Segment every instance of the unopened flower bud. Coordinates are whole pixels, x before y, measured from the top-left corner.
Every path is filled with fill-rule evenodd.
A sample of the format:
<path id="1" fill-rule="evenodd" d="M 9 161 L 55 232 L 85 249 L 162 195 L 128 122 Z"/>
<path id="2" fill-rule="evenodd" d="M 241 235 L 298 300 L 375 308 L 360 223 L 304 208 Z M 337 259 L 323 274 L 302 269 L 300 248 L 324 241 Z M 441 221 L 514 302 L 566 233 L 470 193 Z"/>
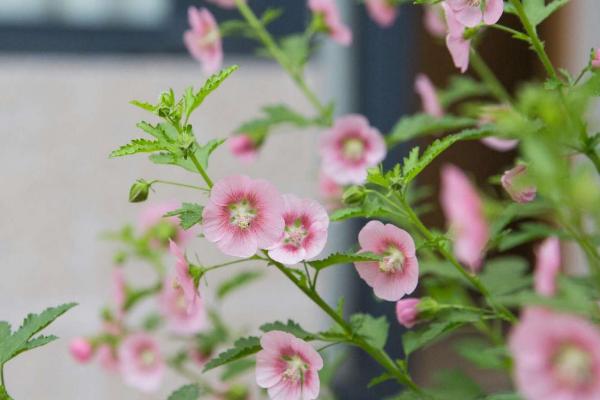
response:
<path id="1" fill-rule="evenodd" d="M 591 63 L 592 67 L 596 69 L 600 69 L 600 48 L 599 48 L 592 50 Z"/>
<path id="2" fill-rule="evenodd" d="M 93 347 L 89 340 L 80 337 L 72 340 L 69 346 L 69 350 L 72 356 L 77 362 L 82 363 L 86 363 L 90 361 L 93 355 Z"/>
<path id="3" fill-rule="evenodd" d="M 140 202 L 147 200 L 150 191 L 151 183 L 146 181 L 142 179 L 139 179 L 131 186 L 129 194 L 129 202 L 135 203 Z"/>
<path id="4" fill-rule="evenodd" d="M 344 204 L 349 205 L 361 205 L 365 199 L 366 195 L 365 188 L 361 186 L 352 186 L 345 190 L 342 197 Z"/>

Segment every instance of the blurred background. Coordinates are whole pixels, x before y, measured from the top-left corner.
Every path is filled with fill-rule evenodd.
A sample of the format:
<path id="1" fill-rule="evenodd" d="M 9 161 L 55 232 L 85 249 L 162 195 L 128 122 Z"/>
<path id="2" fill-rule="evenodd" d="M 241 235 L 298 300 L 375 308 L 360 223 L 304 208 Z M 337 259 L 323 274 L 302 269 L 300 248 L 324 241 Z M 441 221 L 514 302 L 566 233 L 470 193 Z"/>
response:
<path id="1" fill-rule="evenodd" d="M 170 376 L 162 393 L 144 397 L 95 365 L 80 367 L 73 362 L 67 352 L 68 339 L 99 329 L 98 313 L 109 297 L 113 244 L 98 240 L 100 232 L 117 229 L 125 222 L 135 222 L 141 206 L 127 203 L 128 186 L 138 178 L 175 180 L 191 183 L 193 177 L 176 169 L 156 167 L 143 157 L 109 160 L 108 153 L 131 138 L 136 131 L 135 124 L 147 115 L 127 103 L 133 99 L 153 101 L 160 92 L 171 87 L 180 93 L 188 85 L 200 86 L 204 79 L 200 66 L 185 53 L 181 38 L 187 26 L 186 13 L 189 5 L 203 6 L 203 1 L 173 0 L 0 0 L 0 122 L 4 137 L 0 150 L 1 213 L 0 236 L 0 318 L 17 325 L 28 312 L 73 300 L 80 304 L 50 328 L 63 339 L 25 355 L 10 363 L 5 372 L 9 390 L 16 399 L 162 399 L 181 382 Z M 423 31 L 421 9 L 404 6 L 394 27 L 382 30 L 369 19 L 362 5 L 345 0 L 338 2 L 356 37 L 350 49 L 326 42 L 308 69 L 309 82 L 323 98 L 337 101 L 337 113 L 361 112 L 383 132 L 387 132 L 398 118 L 421 107 L 413 89 L 415 72 L 426 72 L 439 87 L 455 72 L 447 51 Z M 308 104 L 281 69 L 272 62 L 255 57 L 251 43 L 234 39 L 225 41 L 226 65 L 237 63 L 242 68 L 205 102 L 192 121 L 202 140 L 229 135 L 242 122 L 256 116 L 261 105 L 283 102 L 300 111 L 311 112 Z M 317 198 L 318 157 L 315 151 L 318 131 L 288 132 L 272 136 L 257 163 L 243 167 L 222 147 L 213 158 L 210 171 L 217 179 L 240 171 L 272 180 L 279 190 Z M 276 273 L 236 294 L 224 305 L 224 318 L 240 328 L 253 328 L 262 323 L 292 316 L 311 330 L 326 326 L 327 320 Z M 583 68 L 590 48 L 600 45 L 600 5 L 597 0 L 576 0 L 543 25 L 543 35 L 555 63 L 573 71 Z M 543 75 L 534 58 L 525 47 L 517 46 L 501 33 L 491 31 L 482 53 L 506 85 L 513 90 L 525 79 Z M 373 301 L 371 292 L 350 269 L 327 273 L 322 284 L 331 302 L 343 293 L 351 309 L 390 315 L 391 306 Z M 375 372 L 367 360 L 357 353 L 346 364 L 337 382 L 339 399 L 379 399 L 391 390 L 383 385 L 367 392 L 363 389 Z M 513 155 L 496 153 L 474 142 L 452 148 L 440 162 L 451 160 L 481 179 L 509 163 Z M 286 14 L 272 25 L 272 33 L 280 35 L 302 30 L 309 18 L 303 0 L 250 0 L 258 12 L 268 7 L 284 7 Z M 439 347 L 412 362 L 420 382 L 428 363 L 449 364 L 457 361 Z M 356 227 L 333 225 L 331 248 L 345 248 L 354 240 Z M 194 200 L 195 193 L 161 186 L 150 200 Z M 223 259 L 216 250 L 197 241 L 190 250 L 208 264 Z M 388 344 L 392 353 L 400 356 L 399 327 L 394 329 Z M 439 163 L 429 168 L 422 182 L 436 186 Z M 238 14 L 209 6 L 221 22 Z M 427 222 L 442 227 L 440 214 L 429 214 Z M 395 164 L 405 148 L 389 156 L 388 163 Z M 490 385 L 503 385 L 490 377 Z M 517 24 L 508 17 L 507 24 Z"/>

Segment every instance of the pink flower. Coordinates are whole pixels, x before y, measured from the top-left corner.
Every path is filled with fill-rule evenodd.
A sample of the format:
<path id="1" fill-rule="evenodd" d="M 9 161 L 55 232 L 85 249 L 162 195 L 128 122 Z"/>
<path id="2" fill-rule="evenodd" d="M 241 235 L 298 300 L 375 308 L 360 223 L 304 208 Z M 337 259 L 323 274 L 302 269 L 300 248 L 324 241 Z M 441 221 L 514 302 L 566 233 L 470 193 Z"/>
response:
<path id="1" fill-rule="evenodd" d="M 397 16 L 397 7 L 389 0 L 365 0 L 366 9 L 369 15 L 376 23 L 382 27 L 389 27 L 394 24 L 394 22 Z"/>
<path id="2" fill-rule="evenodd" d="M 218 6 L 223 8 L 230 9 L 236 8 L 236 5 L 235 0 L 208 0 L 209 2 L 214 4 Z"/>
<path id="3" fill-rule="evenodd" d="M 400 300 L 396 303 L 396 315 L 399 323 L 405 327 L 410 329 L 416 324 L 419 311 L 418 310 L 418 306 L 421 299 L 413 298 L 406 299 Z"/>
<path id="4" fill-rule="evenodd" d="M 580 317 L 548 311 L 527 310 L 522 317 L 520 322 L 514 327 L 509 337 L 509 347 L 514 359 L 514 372 L 517 389 L 526 400 L 594 400 L 600 398 L 600 333 L 595 325 Z"/>
<path id="5" fill-rule="evenodd" d="M 136 333 L 129 336 L 120 344 L 118 357 L 121 365 L 120 371 L 126 384 L 145 392 L 152 392 L 157 390 L 160 386 L 166 369 L 160 351 L 158 344 L 152 337 L 145 333 Z"/>
<path id="6" fill-rule="evenodd" d="M 556 291 L 556 278 L 560 271 L 561 261 L 560 243 L 557 237 L 550 237 L 543 241 L 536 250 L 536 264 L 534 272 L 534 285 L 536 292 L 544 296 L 553 296 Z"/>
<path id="7" fill-rule="evenodd" d="M 208 354 L 202 351 L 198 348 L 196 346 L 189 348 L 188 355 L 189 359 L 199 368 L 203 368 L 207 362 L 211 359 L 211 355 L 209 352 Z"/>
<path id="8" fill-rule="evenodd" d="M 328 210 L 332 210 L 338 208 L 342 205 L 341 201 L 343 193 L 343 187 L 337 183 L 327 175 L 321 171 L 319 175 L 319 192 L 322 199 L 324 200 Z"/>
<path id="9" fill-rule="evenodd" d="M 283 207 L 283 200 L 278 191 L 268 182 L 264 180 L 253 180 L 246 176 L 231 176 L 216 183 L 211 191 L 210 198 L 203 212 L 203 227 L 205 236 L 208 241 L 216 243 L 220 250 L 229 255 L 240 257 L 249 257 L 255 254 L 258 249 L 266 249 L 278 242 L 284 230 L 284 221 L 282 217 Z"/>
<path id="10" fill-rule="evenodd" d="M 351 183 L 360 184 L 366 181 L 368 168 L 376 165 L 383 160 L 386 154 L 386 146 L 382 135 L 374 128 L 370 126 L 366 118 L 360 115 L 353 114 L 337 118 L 332 128 L 323 135 L 320 142 L 320 151 L 323 161 L 323 172 L 337 183 L 342 185 Z"/>
<path id="11" fill-rule="evenodd" d="M 184 301 L 184 305 L 188 313 L 192 313 L 196 307 L 202 308 L 197 288 L 193 278 L 190 273 L 190 267 L 185 255 L 179 247 L 172 240 L 170 243 L 170 252 L 176 259 L 174 280 L 172 278 L 172 284 L 167 286 L 172 286 L 177 292 L 177 296 L 181 295 L 183 297 L 178 297 L 179 301 Z M 172 292 L 168 294 L 174 297 L 175 293 Z"/>
<path id="12" fill-rule="evenodd" d="M 176 283 L 176 278 L 174 279 L 167 279 L 164 284 L 158 300 L 159 304 L 159 310 L 166 320 L 168 329 L 177 334 L 184 335 L 192 335 L 199 332 L 206 324 L 205 312 L 201 298 L 198 297 L 190 306 L 187 301 L 182 287 Z"/>
<path id="13" fill-rule="evenodd" d="M 94 350 L 92 344 L 87 339 L 80 337 L 74 339 L 70 342 L 69 349 L 72 357 L 78 362 L 83 364 L 89 362 L 94 354 Z"/>
<path id="14" fill-rule="evenodd" d="M 283 215 L 285 226 L 283 235 L 278 243 L 270 248 L 269 252 L 269 256 L 275 260 L 285 264 L 292 265 L 317 256 L 323 249 L 327 240 L 329 221 L 329 217 L 325 209 L 316 201 L 309 199 L 301 199 L 293 195 L 283 195 L 284 206 Z"/>
<path id="15" fill-rule="evenodd" d="M 321 17 L 331 38 L 340 44 L 346 46 L 350 45 L 352 41 L 352 32 L 341 20 L 340 14 L 335 2 L 335 0 L 308 0 L 308 6 L 314 14 Z"/>
<path id="16" fill-rule="evenodd" d="M 382 261 L 364 262 L 356 262 L 355 266 L 360 276 L 367 284 L 373 288 L 376 296 L 386 301 L 397 301 L 405 295 L 413 292 L 417 286 L 419 275 L 419 267 L 415 252 L 415 246 L 412 237 L 405 231 L 391 224 L 384 224 L 378 221 L 370 221 L 360 230 L 358 238 L 361 251 L 374 253 L 382 256 Z"/>
<path id="17" fill-rule="evenodd" d="M 436 37 L 441 38 L 445 36 L 448 28 L 446 24 L 442 8 L 437 4 L 435 5 L 426 5 L 424 15 L 424 25 L 426 29 L 432 36 Z"/>
<path id="18" fill-rule="evenodd" d="M 536 187 L 527 182 L 527 165 L 519 164 L 513 168 L 505 172 L 501 178 L 501 182 L 503 187 L 514 201 L 520 203 L 532 202 L 535 199 L 537 191 Z"/>
<path id="19" fill-rule="evenodd" d="M 151 245 L 158 248 L 167 246 L 169 240 L 173 240 L 180 245 L 185 245 L 185 243 L 195 236 L 197 230 L 193 228 L 184 231 L 180 226 L 177 217 L 162 217 L 167 213 L 175 210 L 179 208 L 180 204 L 174 201 L 167 201 L 169 202 L 150 204 L 141 210 L 139 222 L 139 227 L 145 235 L 150 236 L 152 240 Z"/>
<path id="20" fill-rule="evenodd" d="M 483 260 L 484 250 L 489 237 L 489 228 L 484 216 L 482 203 L 476 190 L 462 171 L 453 165 L 446 165 L 442 168 L 441 177 L 441 205 L 454 238 L 454 251 L 457 259 L 465 264 L 474 272 L 480 268 Z"/>
<path id="21" fill-rule="evenodd" d="M 124 316 L 125 311 L 126 293 L 126 285 L 122 267 L 115 267 L 113 270 L 113 299 L 115 303 L 116 307 L 116 312 L 117 320 L 122 320 Z"/>
<path id="22" fill-rule="evenodd" d="M 495 137 L 488 137 L 481 139 L 481 142 L 487 146 L 495 150 L 505 152 L 503 151 L 508 151 L 516 148 L 519 142 L 518 140 L 507 139 L 503 139 Z"/>
<path id="23" fill-rule="evenodd" d="M 114 350 L 109 344 L 103 344 L 98 347 L 97 353 L 97 357 L 99 362 L 103 369 L 104 369 L 108 372 L 115 372 L 119 371 L 120 366 L 119 361 L 116 354 Z"/>
<path id="24" fill-rule="evenodd" d="M 426 75 L 422 74 L 418 74 L 416 79 L 415 86 L 415 91 L 420 95 L 425 113 L 435 117 L 439 117 L 443 116 L 444 112 L 438 98 L 435 87 L 431 81 Z"/>
<path id="25" fill-rule="evenodd" d="M 463 74 L 468 69 L 470 52 L 470 40 L 464 39 L 465 26 L 458 21 L 454 11 L 450 7 L 446 2 L 441 3 L 444 10 L 448 32 L 446 39 L 446 44 L 455 65 Z"/>
<path id="26" fill-rule="evenodd" d="M 593 53 L 593 57 L 591 63 L 592 67 L 595 68 L 600 68 L 600 48 L 596 49 L 595 49 Z"/>
<path id="27" fill-rule="evenodd" d="M 458 21 L 467 27 L 474 27 L 480 24 L 492 25 L 496 23 L 502 15 L 504 8 L 504 0 L 486 0 L 484 9 L 482 6 L 482 0 L 446 0 L 445 2 L 452 10 L 455 14 Z"/>
<path id="28" fill-rule="evenodd" d="M 257 159 L 258 155 L 258 149 L 255 143 L 249 135 L 243 134 L 238 134 L 229 138 L 227 141 L 230 152 L 235 156 L 241 161 L 245 163 L 249 163 L 253 162 Z"/>
<path id="29" fill-rule="evenodd" d="M 262 349 L 257 355 L 256 362 L 256 381 L 259 386 L 268 390 L 269 397 L 274 400 L 312 400 L 317 398 L 320 390 L 320 382 L 318 372 L 323 366 L 323 359 L 308 343 L 288 333 L 280 331 L 272 331 L 263 335 L 260 341 Z"/>
<path id="30" fill-rule="evenodd" d="M 207 8 L 199 9 L 193 7 L 189 7 L 188 12 L 188 19 L 191 29 L 184 32 L 184 43 L 191 55 L 202 64 L 204 73 L 211 74 L 219 70 L 221 67 L 223 59 L 223 53 L 221 37 L 217 23 L 212 13 Z"/>

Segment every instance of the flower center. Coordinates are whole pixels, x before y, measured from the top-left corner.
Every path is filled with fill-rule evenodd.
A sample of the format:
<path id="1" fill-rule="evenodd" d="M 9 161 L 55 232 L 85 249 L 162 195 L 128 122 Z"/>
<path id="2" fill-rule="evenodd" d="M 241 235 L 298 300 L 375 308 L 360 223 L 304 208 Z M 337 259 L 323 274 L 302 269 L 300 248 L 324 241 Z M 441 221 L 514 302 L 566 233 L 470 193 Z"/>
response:
<path id="1" fill-rule="evenodd" d="M 146 368 L 151 367 L 156 363 L 157 359 L 155 352 L 150 349 L 143 349 L 140 355 L 140 360 L 142 367 Z"/>
<path id="2" fill-rule="evenodd" d="M 553 361 L 554 369 L 559 378 L 570 385 L 577 386 L 585 385 L 594 379 L 592 368 L 592 358 L 588 353 L 577 347 L 572 345 L 567 345 L 558 351 Z"/>
<path id="3" fill-rule="evenodd" d="M 219 38 L 219 33 L 216 29 L 212 29 L 209 31 L 203 36 L 199 39 L 199 43 L 201 47 L 207 47 L 213 45 Z"/>
<path id="4" fill-rule="evenodd" d="M 479 7 L 481 4 L 481 0 L 467 0 L 467 4 L 472 7 Z"/>
<path id="5" fill-rule="evenodd" d="M 342 151 L 344 158 L 353 161 L 359 161 L 362 157 L 364 153 L 365 145 L 363 141 L 357 138 L 350 138 L 343 141 Z"/>
<path id="6" fill-rule="evenodd" d="M 284 243 L 298 248 L 302 246 L 303 242 L 308 235 L 308 232 L 304 226 L 301 219 L 297 218 L 292 224 L 285 227 L 284 236 Z"/>
<path id="7" fill-rule="evenodd" d="M 402 270 L 405 260 L 405 256 L 398 248 L 394 246 L 390 246 L 384 254 L 383 259 L 379 263 L 379 267 L 380 271 L 387 273 L 391 273 Z"/>
<path id="8" fill-rule="evenodd" d="M 229 209 L 230 223 L 235 226 L 243 230 L 248 229 L 251 225 L 252 221 L 256 218 L 257 214 L 256 210 L 247 200 L 243 200 L 229 205 Z"/>
<path id="9" fill-rule="evenodd" d="M 283 374 L 283 379 L 288 379 L 295 383 L 303 381 L 304 375 L 307 371 L 308 367 L 304 360 L 300 357 L 296 355 L 288 357 L 284 357 L 284 359 L 287 363 L 287 367 Z"/>

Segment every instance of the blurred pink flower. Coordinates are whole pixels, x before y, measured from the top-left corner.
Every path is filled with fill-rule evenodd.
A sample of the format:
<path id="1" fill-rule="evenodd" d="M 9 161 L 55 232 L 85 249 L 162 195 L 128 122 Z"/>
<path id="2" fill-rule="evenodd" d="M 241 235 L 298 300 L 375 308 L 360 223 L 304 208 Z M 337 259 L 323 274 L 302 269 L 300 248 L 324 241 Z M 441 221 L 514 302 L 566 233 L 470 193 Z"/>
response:
<path id="1" fill-rule="evenodd" d="M 249 257 L 255 254 L 258 249 L 266 249 L 278 242 L 284 230 L 284 221 L 282 217 L 283 207 L 283 200 L 277 189 L 265 180 L 253 180 L 246 176 L 232 176 L 218 181 L 211 190 L 210 198 L 203 211 L 203 227 L 205 236 L 208 241 L 216 243 L 218 248 L 227 255 L 242 257 Z"/>
<path id="2" fill-rule="evenodd" d="M 593 400 L 600 399 L 600 333 L 595 325 L 580 317 L 543 310 L 526 310 L 517 325 L 513 328 L 508 341 L 510 351 L 514 359 L 514 372 L 517 389 L 526 400 Z"/>
<path id="3" fill-rule="evenodd" d="M 342 204 L 341 201 L 343 193 L 343 187 L 337 183 L 323 172 L 321 171 L 319 174 L 319 192 L 321 197 L 325 203 L 328 210 L 332 210 L 341 207 Z"/>
<path id="4" fill-rule="evenodd" d="M 419 311 L 418 310 L 418 306 L 421 299 L 413 298 L 399 300 L 396 304 L 396 315 L 399 323 L 407 328 L 412 328 L 416 324 Z"/>
<path id="5" fill-rule="evenodd" d="M 119 348 L 118 357 L 120 361 L 120 371 L 125 382 L 129 385 L 145 392 L 152 392 L 157 390 L 161 385 L 166 369 L 165 364 L 160 353 L 159 345 L 152 337 L 145 333 L 135 333 L 124 339 Z"/>
<path id="6" fill-rule="evenodd" d="M 118 321 L 121 321 L 124 317 L 125 312 L 126 292 L 126 285 L 123 270 L 121 267 L 114 267 L 112 276 L 113 286 L 113 299 L 115 303 L 116 309 L 116 316 Z"/>
<path id="7" fill-rule="evenodd" d="M 536 249 L 536 264 L 534 272 L 534 285 L 536 292 L 544 296 L 554 296 L 556 289 L 556 278 L 560 271 L 561 263 L 561 258 L 560 243 L 557 237 L 550 237 L 543 241 Z"/>
<path id="8" fill-rule="evenodd" d="M 600 48 L 596 49 L 595 49 L 593 53 L 593 57 L 591 63 L 593 68 L 600 68 Z"/>
<path id="9" fill-rule="evenodd" d="M 308 6 L 313 13 L 322 16 L 323 20 L 326 25 L 329 34 L 332 39 L 342 45 L 347 46 L 352 43 L 352 32 L 342 21 L 335 0 L 308 0 Z"/>
<path id="10" fill-rule="evenodd" d="M 223 57 L 222 41 L 218 25 L 212 13 L 206 8 L 200 9 L 193 7 L 189 7 L 188 12 L 188 20 L 191 28 L 184 33 L 184 43 L 191 55 L 202 64 L 203 70 L 205 74 L 213 74 L 221 68 Z"/>
<path id="11" fill-rule="evenodd" d="M 426 29 L 432 36 L 436 37 L 441 38 L 445 36 L 447 32 L 447 27 L 444 16 L 444 12 L 442 8 L 438 3 L 434 5 L 426 5 L 424 15 L 424 25 Z"/>
<path id="12" fill-rule="evenodd" d="M 101 366 L 105 371 L 110 372 L 118 372 L 120 368 L 119 361 L 114 349 L 110 345 L 106 344 L 103 344 L 98 347 L 97 352 L 96 351 L 98 361 Z"/>
<path id="13" fill-rule="evenodd" d="M 189 359 L 199 368 L 203 368 L 207 362 L 211 359 L 211 354 L 207 354 L 203 352 L 195 346 L 189 349 L 188 354 Z"/>
<path id="14" fill-rule="evenodd" d="M 206 324 L 205 310 L 203 304 L 202 299 L 198 296 L 192 304 L 188 304 L 185 294 L 181 286 L 177 284 L 177 278 L 171 278 L 164 282 L 162 290 L 158 299 L 160 312 L 166 320 L 168 329 L 177 334 L 182 335 L 192 335 L 199 332 Z"/>
<path id="15" fill-rule="evenodd" d="M 235 0 L 207 0 L 207 1 L 223 8 L 231 9 L 236 8 L 236 5 Z"/>
<path id="16" fill-rule="evenodd" d="M 397 301 L 405 295 L 413 292 L 418 284 L 419 272 L 419 267 L 415 252 L 415 245 L 411 236 L 405 231 L 391 224 L 384 224 L 379 221 L 370 221 L 360 231 L 358 236 L 361 252 L 372 252 L 382 256 L 382 261 L 362 262 L 356 262 L 355 266 L 360 276 L 367 284 L 373 288 L 376 296 L 386 301 Z"/>
<path id="17" fill-rule="evenodd" d="M 501 182 L 503 187 L 514 201 L 520 203 L 532 202 L 535 199 L 537 191 L 536 187 L 524 181 L 527 175 L 527 165 L 519 164 L 513 168 L 505 172 L 501 178 Z"/>
<path id="18" fill-rule="evenodd" d="M 237 135 L 230 137 L 227 141 L 228 146 L 231 153 L 244 163 L 252 163 L 257 159 L 258 155 L 258 149 L 256 145 L 250 136 L 246 134 L 237 134 Z"/>
<path id="19" fill-rule="evenodd" d="M 431 81 L 426 75 L 422 74 L 418 74 L 416 78 L 415 85 L 415 90 L 421 98 L 424 112 L 430 115 L 435 117 L 439 117 L 443 116 L 444 112 L 438 98 L 435 87 Z"/>
<path id="20" fill-rule="evenodd" d="M 280 331 L 271 331 L 263 335 L 260 341 L 262 349 L 256 356 L 256 381 L 259 386 L 268 390 L 269 397 L 274 400 L 312 400 L 317 398 L 320 390 L 320 382 L 318 372 L 323 366 L 323 359 L 315 349 L 304 341 L 288 333 Z"/>
<path id="21" fill-rule="evenodd" d="M 476 190 L 463 172 L 454 165 L 444 165 L 441 172 L 441 205 L 451 232 L 454 237 L 454 252 L 458 260 L 465 264 L 475 273 L 480 268 L 483 260 L 485 247 L 489 238 L 489 228 L 484 216 L 482 202 Z"/>
<path id="22" fill-rule="evenodd" d="M 275 260 L 285 264 L 292 265 L 298 263 L 303 260 L 307 260 L 316 256 L 322 251 L 327 241 L 329 221 L 329 217 L 325 209 L 316 201 L 309 199 L 301 199 L 293 195 L 287 194 L 282 196 L 284 203 L 283 218 L 285 222 L 285 227 L 283 235 L 278 243 L 269 249 L 269 256 Z"/>
<path id="23" fill-rule="evenodd" d="M 474 27 L 483 23 L 487 25 L 495 24 L 501 18 L 504 8 L 504 0 L 486 0 L 484 9 L 482 6 L 482 0 L 445 0 L 445 2 L 452 10 L 455 14 L 458 21 L 467 27 Z"/>
<path id="24" fill-rule="evenodd" d="M 517 147 L 519 142 L 518 140 L 508 139 L 503 139 L 495 137 L 488 137 L 481 139 L 482 143 L 491 148 L 498 151 L 502 151 L 502 152 L 511 150 Z"/>
<path id="25" fill-rule="evenodd" d="M 94 352 L 93 346 L 88 339 L 80 337 L 75 338 L 70 342 L 69 349 L 71 355 L 77 362 L 82 363 L 86 363 L 90 361 L 93 356 Z"/>
<path id="26" fill-rule="evenodd" d="M 374 128 L 370 126 L 366 118 L 361 115 L 353 114 L 338 118 L 331 129 L 325 132 L 321 138 L 320 149 L 324 173 L 337 183 L 342 185 L 351 183 L 358 184 L 364 183 L 367 177 L 367 169 L 376 165 L 383 160 L 386 154 L 386 146 L 382 135 Z"/>
<path id="27" fill-rule="evenodd" d="M 180 290 L 182 297 L 180 300 L 184 300 L 184 305 L 188 313 L 191 313 L 198 306 L 202 308 L 199 304 L 201 300 L 195 283 L 193 277 L 191 276 L 189 263 L 188 263 L 184 253 L 172 240 L 170 243 L 170 253 L 176 258 L 175 269 L 175 274 L 171 286 Z"/>
<path id="28" fill-rule="evenodd" d="M 445 14 L 446 24 L 448 28 L 448 33 L 446 37 L 446 44 L 455 65 L 463 74 L 468 69 L 470 53 L 470 40 L 464 39 L 465 26 L 458 21 L 454 12 L 446 2 L 441 3 Z"/>
<path id="29" fill-rule="evenodd" d="M 397 17 L 398 11 L 397 6 L 393 4 L 390 0 L 365 0 L 365 4 L 367 11 L 369 15 L 379 26 L 384 27 L 389 27 L 393 25 Z"/>
<path id="30" fill-rule="evenodd" d="M 152 245 L 158 248 L 167 246 L 169 239 L 173 240 L 179 245 L 185 245 L 189 240 L 195 236 L 197 229 L 193 228 L 187 230 L 181 229 L 177 217 L 162 217 L 167 213 L 175 210 L 180 207 L 180 203 L 173 201 L 150 204 L 144 207 L 140 213 L 139 220 L 139 227 L 144 234 L 154 234 L 154 236 L 162 236 L 159 238 L 154 238 Z M 165 234 L 169 237 L 163 238 Z"/>

